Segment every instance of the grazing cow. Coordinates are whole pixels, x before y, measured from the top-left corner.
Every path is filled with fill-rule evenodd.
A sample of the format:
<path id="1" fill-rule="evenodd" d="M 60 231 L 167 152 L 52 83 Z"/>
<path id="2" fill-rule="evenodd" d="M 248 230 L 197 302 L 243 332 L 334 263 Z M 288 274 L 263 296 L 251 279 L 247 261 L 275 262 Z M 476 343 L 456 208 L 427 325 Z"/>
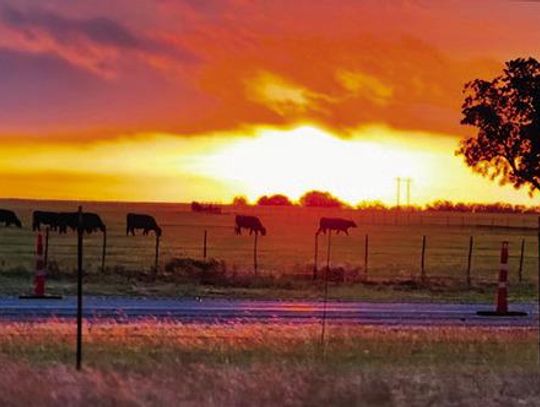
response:
<path id="1" fill-rule="evenodd" d="M 82 220 L 83 224 L 82 227 L 84 231 L 89 234 L 93 232 L 100 231 L 104 233 L 106 231 L 106 227 L 99 216 L 98 214 L 87 212 L 82 212 Z M 67 233 L 67 227 L 74 231 L 77 230 L 78 224 L 78 212 L 62 212 L 58 214 L 58 221 L 59 233 Z"/>
<path id="2" fill-rule="evenodd" d="M 32 230 L 37 231 L 41 230 L 41 225 L 45 225 L 49 227 L 53 231 L 58 229 L 59 217 L 59 213 L 55 212 L 39 211 L 34 211 L 33 214 Z"/>
<path id="3" fill-rule="evenodd" d="M 235 230 L 236 234 L 241 235 L 241 229 L 245 228 L 249 230 L 250 236 L 254 231 L 257 235 L 260 232 L 262 236 L 266 236 L 266 228 L 262 224 L 258 217 L 252 216 L 236 215 L 235 220 L 235 225 L 236 223 Z"/>
<path id="4" fill-rule="evenodd" d="M 130 232 L 134 237 L 135 233 L 135 229 L 143 229 L 143 235 L 147 235 L 150 231 L 154 231 L 157 237 L 160 237 L 162 233 L 162 229 L 158 225 L 153 217 L 145 214 L 141 214 L 127 213 L 127 223 L 126 234 L 127 236 Z"/>
<path id="5" fill-rule="evenodd" d="M 17 226 L 19 228 L 23 227 L 22 226 L 21 222 L 13 211 L 10 210 L 0 209 L 0 223 L 4 223 L 6 227 L 13 225 Z"/>
<path id="6" fill-rule="evenodd" d="M 354 221 L 340 218 L 327 218 L 323 217 L 320 220 L 319 230 L 318 228 L 317 234 L 324 233 L 325 235 L 327 230 L 334 231 L 338 234 L 343 231 L 348 236 L 348 229 L 358 227 Z"/>

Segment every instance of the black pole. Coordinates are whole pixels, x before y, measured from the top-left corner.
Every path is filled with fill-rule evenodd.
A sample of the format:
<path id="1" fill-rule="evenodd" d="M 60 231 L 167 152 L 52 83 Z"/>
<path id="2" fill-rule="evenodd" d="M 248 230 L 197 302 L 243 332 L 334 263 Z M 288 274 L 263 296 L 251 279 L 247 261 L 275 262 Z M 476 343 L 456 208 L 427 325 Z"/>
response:
<path id="1" fill-rule="evenodd" d="M 314 253 L 314 258 L 313 275 L 313 279 L 316 280 L 317 279 L 318 267 L 318 233 L 315 233 Z"/>
<path id="2" fill-rule="evenodd" d="M 470 236 L 469 243 L 468 255 L 467 270 L 466 280 L 468 288 L 469 287 L 471 287 L 471 269 L 472 261 L 473 241 L 473 236 Z"/>
<path id="3" fill-rule="evenodd" d="M 367 280 L 368 272 L 368 258 L 369 242 L 369 238 L 368 234 L 365 235 L 364 254 L 364 271 L 365 277 Z"/>
<path id="4" fill-rule="evenodd" d="M 421 262 L 421 279 L 423 283 L 425 280 L 425 257 L 426 241 L 426 237 L 427 236 L 423 235 L 422 239 L 422 243 Z"/>
<path id="5" fill-rule="evenodd" d="M 102 253 L 102 257 L 101 272 L 104 273 L 105 271 L 106 260 L 106 256 L 107 236 L 107 232 L 105 228 L 103 231 L 103 238 Z"/>
<path id="6" fill-rule="evenodd" d="M 204 230 L 203 248 L 203 259 L 206 260 L 207 256 L 207 230 Z"/>
<path id="7" fill-rule="evenodd" d="M 520 258 L 519 263 L 518 276 L 519 282 L 522 282 L 522 275 L 524 258 L 525 240 L 526 239 L 522 239 L 521 244 Z"/>
<path id="8" fill-rule="evenodd" d="M 76 369 L 81 371 L 82 353 L 82 298 L 83 294 L 82 289 L 83 269 L 83 221 L 82 206 L 79 206 L 78 211 L 77 243 L 77 328 L 76 351 Z"/>
<path id="9" fill-rule="evenodd" d="M 45 231 L 45 239 L 44 258 L 44 266 L 47 271 L 48 259 L 49 239 L 49 227 L 47 227 Z"/>

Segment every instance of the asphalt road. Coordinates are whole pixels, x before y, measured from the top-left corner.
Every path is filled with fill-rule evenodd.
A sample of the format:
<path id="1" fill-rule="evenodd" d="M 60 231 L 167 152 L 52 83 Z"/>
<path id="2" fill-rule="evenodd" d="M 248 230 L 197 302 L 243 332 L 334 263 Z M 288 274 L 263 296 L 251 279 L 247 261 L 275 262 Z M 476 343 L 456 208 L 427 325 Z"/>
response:
<path id="1" fill-rule="evenodd" d="M 166 299 L 86 297 L 83 304 L 84 317 L 94 319 L 112 318 L 121 321 L 127 321 L 148 318 L 169 319 L 188 323 L 233 321 L 240 322 L 283 322 L 306 323 L 319 321 L 323 313 L 324 303 L 317 301 L 280 301 L 197 299 Z M 345 323 L 387 325 L 404 325 L 423 326 L 446 325 L 489 326 L 509 326 L 536 327 L 538 323 L 538 312 L 534 303 L 510 304 L 510 310 L 528 312 L 526 317 L 481 317 L 475 313 L 480 310 L 493 310 L 493 304 L 410 303 L 394 302 L 381 303 L 365 302 L 328 302 L 326 308 L 326 316 L 331 323 Z M 60 300 L 41 300 L 21 299 L 14 297 L 0 298 L 0 319 L 17 320 L 39 320 L 53 317 L 60 318 L 74 318 L 76 314 L 76 298 L 70 296 Z"/>

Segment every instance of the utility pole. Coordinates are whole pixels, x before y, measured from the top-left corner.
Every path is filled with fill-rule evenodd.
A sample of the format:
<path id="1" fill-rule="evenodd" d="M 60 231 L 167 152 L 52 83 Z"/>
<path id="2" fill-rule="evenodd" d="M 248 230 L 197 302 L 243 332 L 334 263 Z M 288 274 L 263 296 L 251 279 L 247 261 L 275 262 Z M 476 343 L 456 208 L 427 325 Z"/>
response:
<path id="1" fill-rule="evenodd" d="M 407 205 L 409 208 L 410 204 L 410 187 L 412 180 L 411 178 L 407 178 L 405 179 L 406 185 L 406 199 Z"/>
<path id="2" fill-rule="evenodd" d="M 400 206 L 400 196 L 401 178 L 399 177 L 396 178 L 397 184 L 397 188 L 396 195 L 397 193 L 396 200 L 396 205 L 399 210 Z"/>

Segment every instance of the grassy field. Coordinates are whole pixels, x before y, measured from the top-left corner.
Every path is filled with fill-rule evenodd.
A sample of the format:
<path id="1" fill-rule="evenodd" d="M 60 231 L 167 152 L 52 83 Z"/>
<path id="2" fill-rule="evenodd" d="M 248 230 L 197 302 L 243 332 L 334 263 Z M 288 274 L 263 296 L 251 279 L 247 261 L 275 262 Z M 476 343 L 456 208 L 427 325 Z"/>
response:
<path id="1" fill-rule="evenodd" d="M 102 236 L 92 235 L 85 238 L 85 271 L 94 277 L 88 277 L 90 292 L 101 293 L 150 294 L 177 295 L 187 292 L 197 295 L 225 295 L 231 291 L 236 295 L 266 296 L 265 289 L 282 290 L 287 297 L 296 296 L 292 288 L 302 291 L 300 295 L 317 296 L 319 286 L 298 281 L 295 276 L 308 276 L 312 273 L 314 257 L 314 236 L 320 216 L 339 216 L 355 220 L 359 228 L 351 230 L 350 236 L 332 236 L 330 266 L 364 276 L 365 235 L 369 235 L 368 272 L 370 280 L 390 282 L 375 289 L 371 285 L 357 284 L 356 288 L 338 286 L 331 292 L 337 297 L 372 296 L 376 298 L 390 298 L 394 295 L 417 298 L 439 295 L 455 298 L 458 294 L 467 299 L 492 297 L 491 289 L 498 271 L 500 245 L 503 240 L 510 241 L 510 278 L 516 298 L 533 298 L 535 294 L 537 248 L 536 215 L 508 215 L 437 213 L 384 213 L 356 211 L 291 208 L 239 208 L 225 207 L 222 215 L 197 214 L 190 212 L 188 205 L 150 204 L 84 203 L 84 210 L 98 212 L 108 227 L 107 271 L 100 275 Z M 152 236 L 125 237 L 125 216 L 127 212 L 151 213 L 163 227 L 160 256 L 161 271 L 174 258 L 202 259 L 204 230 L 208 235 L 208 257 L 219 260 L 228 273 L 249 275 L 253 272 L 253 238 L 247 235 L 237 236 L 233 233 L 234 214 L 238 212 L 259 215 L 268 230 L 268 235 L 259 239 L 258 263 L 261 276 L 274 276 L 272 284 L 263 278 L 256 278 L 251 282 L 227 290 L 168 280 L 159 276 L 149 284 L 139 280 L 134 282 L 130 277 L 150 272 L 154 259 L 155 240 Z M 23 230 L 0 228 L 0 271 L 1 293 L 16 294 L 28 286 L 32 276 L 34 235 L 30 228 L 32 210 L 76 210 L 77 204 L 72 202 L 0 201 L 0 207 L 16 210 L 24 224 Z M 49 255 L 51 274 L 66 277 L 53 282 L 53 286 L 70 293 L 76 261 L 75 234 L 61 235 L 51 233 Z M 418 286 L 410 287 L 392 283 L 397 281 L 417 280 L 420 274 L 421 242 L 426 235 L 425 273 L 434 283 L 429 287 Z M 474 237 L 472 261 L 473 289 L 464 288 L 470 235 Z M 319 269 L 326 265 L 327 239 L 321 235 L 319 242 Z M 522 239 L 525 243 L 522 284 L 517 282 Z"/>
<path id="2" fill-rule="evenodd" d="M 496 329 L 455 327 L 435 328 L 410 328 L 337 325 L 329 326 L 326 345 L 320 346 L 320 325 L 258 324 L 188 325 L 151 321 L 127 324 L 87 322 L 85 326 L 84 369 L 80 374 L 74 371 L 74 325 L 61 320 L 40 324 L 2 323 L 0 341 L 0 405 L 82 405 L 283 405 L 287 406 L 324 405 L 485 405 L 537 405 L 540 401 L 540 381 L 535 330 L 529 329 Z"/>

